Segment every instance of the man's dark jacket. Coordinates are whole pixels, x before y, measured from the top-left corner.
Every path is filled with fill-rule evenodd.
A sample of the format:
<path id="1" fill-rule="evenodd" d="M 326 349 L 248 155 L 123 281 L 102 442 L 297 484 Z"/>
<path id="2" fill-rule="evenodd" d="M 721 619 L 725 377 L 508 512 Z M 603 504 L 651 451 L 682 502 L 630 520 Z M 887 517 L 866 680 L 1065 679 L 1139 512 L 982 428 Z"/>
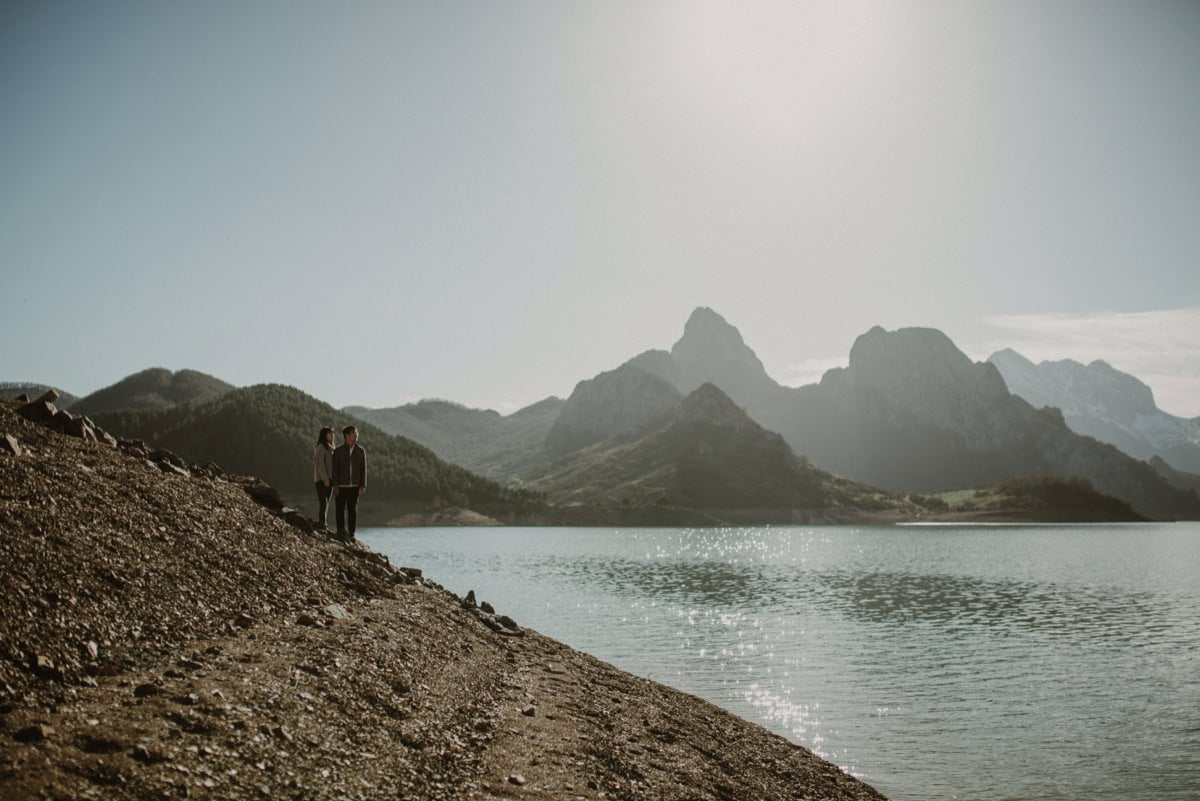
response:
<path id="1" fill-rule="evenodd" d="M 347 445 L 344 443 L 334 450 L 332 461 L 332 485 L 337 486 L 348 486 L 353 485 L 366 486 L 366 465 L 365 452 L 361 446 L 356 445 L 352 453 Z"/>

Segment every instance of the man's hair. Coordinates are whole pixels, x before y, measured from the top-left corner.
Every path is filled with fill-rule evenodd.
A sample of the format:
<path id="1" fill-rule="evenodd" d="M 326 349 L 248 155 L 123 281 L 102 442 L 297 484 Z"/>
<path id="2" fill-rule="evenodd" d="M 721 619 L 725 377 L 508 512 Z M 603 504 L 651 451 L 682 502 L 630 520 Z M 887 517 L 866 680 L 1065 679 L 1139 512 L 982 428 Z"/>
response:
<path id="1" fill-rule="evenodd" d="M 356 432 L 357 428 L 353 425 L 347 425 L 342 431 L 344 437 L 349 435 L 352 432 Z"/>

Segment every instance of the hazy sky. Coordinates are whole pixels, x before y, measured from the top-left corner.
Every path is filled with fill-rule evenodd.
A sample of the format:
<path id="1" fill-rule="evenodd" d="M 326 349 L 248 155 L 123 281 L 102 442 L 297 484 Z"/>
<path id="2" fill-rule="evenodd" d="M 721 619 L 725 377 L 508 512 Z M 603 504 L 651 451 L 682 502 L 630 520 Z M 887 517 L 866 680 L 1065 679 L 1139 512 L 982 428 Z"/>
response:
<path id="1" fill-rule="evenodd" d="M 670 348 L 694 306 L 709 305 L 737 326 L 777 380 L 796 385 L 845 360 L 854 338 L 874 325 L 939 327 L 977 360 L 1007 345 L 1034 359 L 1103 358 L 1146 381 L 1169 413 L 1200 416 L 1200 2 L 695 2 L 61 2 L 14 0 L 0 5 L 0 380 L 36 380 L 84 394 L 146 367 L 196 368 L 239 385 L 269 381 L 292 384 L 334 404 L 392 405 L 429 396 L 508 411 L 572 386 L 648 348 Z"/>

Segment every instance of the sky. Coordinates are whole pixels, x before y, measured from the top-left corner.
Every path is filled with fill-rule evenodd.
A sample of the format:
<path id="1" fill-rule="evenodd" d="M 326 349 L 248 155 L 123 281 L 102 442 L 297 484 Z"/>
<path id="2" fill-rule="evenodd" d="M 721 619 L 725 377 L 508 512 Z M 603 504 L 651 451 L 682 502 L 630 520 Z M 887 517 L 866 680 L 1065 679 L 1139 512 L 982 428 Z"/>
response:
<path id="1" fill-rule="evenodd" d="M 776 380 L 797 386 L 844 362 L 855 338 L 873 327 L 938 327 L 977 361 L 1006 346 L 1034 360 L 1102 359 L 1148 383 L 1165 412 L 1200 414 L 1200 3 L 1090 0 L 851 2 L 327 2 L 244 0 L 195 3 L 10 1 L 0 7 L 0 381 L 41 381 L 83 395 L 150 366 L 200 369 L 237 385 L 285 382 L 335 405 L 393 406 L 431 396 L 506 412 L 557 394 L 650 348 L 670 348 L 695 306 L 710 306 L 736 326 Z"/>

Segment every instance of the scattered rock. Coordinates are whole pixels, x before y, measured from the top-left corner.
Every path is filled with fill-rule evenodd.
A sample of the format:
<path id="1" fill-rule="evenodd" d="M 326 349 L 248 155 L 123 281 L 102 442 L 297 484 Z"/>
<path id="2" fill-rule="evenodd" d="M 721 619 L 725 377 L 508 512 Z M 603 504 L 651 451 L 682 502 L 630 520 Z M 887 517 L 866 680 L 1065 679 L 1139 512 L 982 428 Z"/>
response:
<path id="1" fill-rule="evenodd" d="M 52 402 L 42 401 L 33 401 L 22 406 L 17 410 L 22 416 L 34 422 L 44 424 L 48 424 L 55 419 L 58 411 Z"/>
<path id="2" fill-rule="evenodd" d="M 25 743 L 41 742 L 55 735 L 55 730 L 51 725 L 42 723 L 27 726 L 17 731 L 14 735 L 14 739 Z"/>
<path id="3" fill-rule="evenodd" d="M 6 453 L 13 456 L 22 456 L 22 449 L 17 438 L 9 434 L 4 434 L 0 439 L 0 452 Z"/>
<path id="4" fill-rule="evenodd" d="M 163 472 L 177 475 L 187 477 L 191 475 L 187 469 L 179 466 L 168 461 L 161 461 L 154 464 Z"/>
<path id="5" fill-rule="evenodd" d="M 141 698 L 153 696 L 160 694 L 162 690 L 160 686 L 151 682 L 140 684 L 134 689 L 133 693 L 136 698 Z"/>
<path id="6" fill-rule="evenodd" d="M 529 705 L 522 709 L 521 714 L 527 717 L 532 717 L 536 716 L 537 711 L 537 707 L 534 705 Z"/>
<path id="7" fill-rule="evenodd" d="M 43 655 L 34 655 L 31 666 L 35 675 L 43 679 L 58 680 L 62 680 L 62 673 L 50 657 Z"/>
<path id="8" fill-rule="evenodd" d="M 285 503 L 279 492 L 265 482 L 259 479 L 250 479 L 243 487 L 246 493 L 257 502 L 271 510 L 278 512 L 284 509 Z"/>
<path id="9" fill-rule="evenodd" d="M 55 389 L 51 388 L 42 394 L 35 402 L 56 403 L 61 398 L 61 394 Z"/>
<path id="10" fill-rule="evenodd" d="M 136 761 L 148 765 L 161 763 L 170 761 L 168 756 L 156 750 L 152 750 L 145 745 L 138 745 L 132 751 L 129 756 Z"/>
<path id="11" fill-rule="evenodd" d="M 340 604 L 334 603 L 324 606 L 324 611 L 332 618 L 340 620 L 350 620 L 354 618 L 345 607 Z"/>
<path id="12" fill-rule="evenodd" d="M 518 786 L 524 786 L 527 782 L 526 778 L 521 774 L 510 774 L 507 779 L 508 783 Z"/>

